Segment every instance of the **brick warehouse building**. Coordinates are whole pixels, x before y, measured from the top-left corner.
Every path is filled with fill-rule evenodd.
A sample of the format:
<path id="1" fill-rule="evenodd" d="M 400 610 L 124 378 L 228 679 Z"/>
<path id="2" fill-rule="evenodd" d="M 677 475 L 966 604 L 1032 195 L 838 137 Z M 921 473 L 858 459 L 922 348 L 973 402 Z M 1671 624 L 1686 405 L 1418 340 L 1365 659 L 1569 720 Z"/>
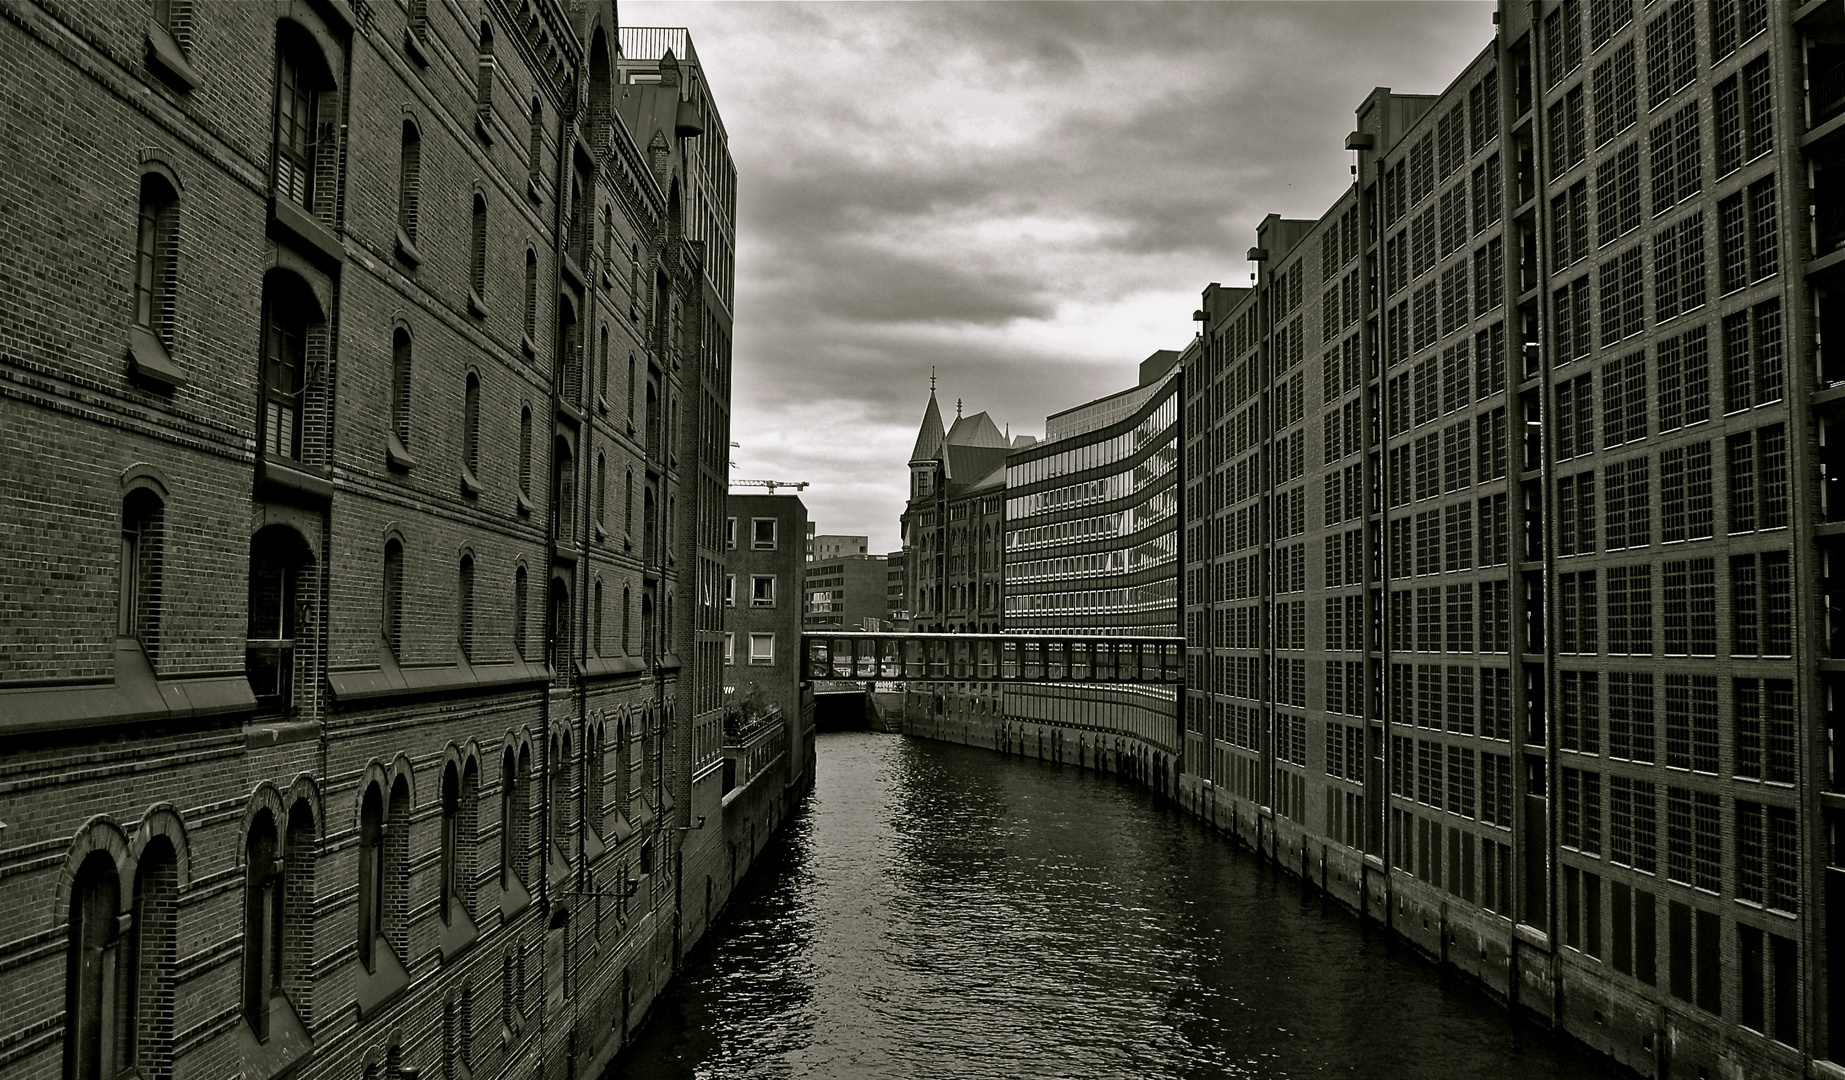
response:
<path id="1" fill-rule="evenodd" d="M 1845 889 L 1835 704 L 1837 435 L 1839 220 L 1845 5 L 1687 0 L 1502 3 L 1495 40 L 1438 96 L 1375 91 L 1358 107 L 1353 188 L 1315 222 L 1268 218 L 1257 231 L 1253 287 L 1205 290 L 1201 342 L 1184 362 L 1184 616 L 1189 658 L 1183 802 L 1490 987 L 1647 1076 L 1845 1075 Z"/>
<path id="2" fill-rule="evenodd" d="M 4 248 L 0 382 L 7 599 L 0 623 L 0 898 L 15 916 L 0 943 L 0 1072 L 24 1077 L 197 1076 L 595 1075 L 609 1060 L 786 810 L 794 785 L 723 797 L 722 601 L 729 397 L 729 252 L 687 237 L 688 189 L 716 192 L 699 213 L 730 215 L 734 176 L 707 89 L 694 94 L 670 55 L 643 84 L 618 79 L 614 4 L 303 0 L 272 6 L 189 2 L 52 5 L 6 0 L 0 32 L 9 167 L 0 185 L 16 240 Z"/>

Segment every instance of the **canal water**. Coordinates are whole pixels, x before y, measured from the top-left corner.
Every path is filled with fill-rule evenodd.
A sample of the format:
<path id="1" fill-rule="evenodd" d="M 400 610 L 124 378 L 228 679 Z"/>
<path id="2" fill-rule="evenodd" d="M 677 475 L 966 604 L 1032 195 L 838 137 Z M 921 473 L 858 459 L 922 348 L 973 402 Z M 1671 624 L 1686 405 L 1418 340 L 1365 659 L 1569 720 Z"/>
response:
<path id="1" fill-rule="evenodd" d="M 1198 824 L 1111 777 L 986 751 L 878 733 L 819 735 L 816 793 L 733 899 L 725 921 L 692 956 L 611 1078 L 1068 1078 L 1357 1076 L 1513 1080 L 1617 1075 L 1599 1060 L 1509 1016 L 1467 983 L 1443 978 L 1435 967 Z"/>

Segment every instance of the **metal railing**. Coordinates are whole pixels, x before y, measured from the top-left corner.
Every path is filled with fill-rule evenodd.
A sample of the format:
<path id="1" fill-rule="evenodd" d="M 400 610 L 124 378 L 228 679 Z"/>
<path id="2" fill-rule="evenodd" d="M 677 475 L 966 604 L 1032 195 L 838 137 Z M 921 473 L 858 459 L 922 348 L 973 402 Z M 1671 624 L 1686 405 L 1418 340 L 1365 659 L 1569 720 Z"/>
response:
<path id="1" fill-rule="evenodd" d="M 1070 682 L 1177 684 L 1184 682 L 1184 640 L 1171 637 L 1079 637 L 1021 634 L 919 634 L 913 633 L 803 633 L 802 676 L 804 680 L 848 680 Z"/>

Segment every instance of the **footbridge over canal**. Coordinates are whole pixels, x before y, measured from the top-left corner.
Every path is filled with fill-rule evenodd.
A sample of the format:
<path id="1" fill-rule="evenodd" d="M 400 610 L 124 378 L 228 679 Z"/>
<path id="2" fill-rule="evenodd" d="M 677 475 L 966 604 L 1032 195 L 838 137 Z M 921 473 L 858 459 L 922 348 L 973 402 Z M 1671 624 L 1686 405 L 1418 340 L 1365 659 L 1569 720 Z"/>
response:
<path id="1" fill-rule="evenodd" d="M 861 632 L 857 633 L 803 633 L 801 675 L 804 681 L 855 680 L 954 682 L 1146 684 L 1182 687 L 1184 670 L 1184 639 L 1173 637 Z"/>

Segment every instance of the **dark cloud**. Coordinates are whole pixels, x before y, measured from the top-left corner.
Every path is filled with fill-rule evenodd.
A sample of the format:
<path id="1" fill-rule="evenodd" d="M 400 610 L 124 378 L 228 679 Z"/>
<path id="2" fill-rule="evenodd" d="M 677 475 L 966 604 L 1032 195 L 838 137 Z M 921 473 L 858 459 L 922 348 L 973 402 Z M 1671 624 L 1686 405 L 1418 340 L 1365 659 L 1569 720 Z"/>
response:
<path id="1" fill-rule="evenodd" d="M 734 413 L 739 477 L 811 480 L 804 499 L 822 531 L 870 534 L 875 549 L 894 549 L 909 448 L 927 396 L 930 367 L 938 369 L 944 410 L 987 411 L 1015 432 L 1041 433 L 1044 416 L 1131 384 L 1137 362 L 1157 348 L 1181 348 L 1193 333 L 1189 316 L 1205 283 L 1240 284 L 1249 267 L 1240 258 L 1265 214 L 1315 218 L 1348 182 L 1343 141 L 1355 108 L 1374 86 L 1437 93 L 1491 40 L 1490 3 L 1105 3 L 707 4 L 627 0 L 621 14 L 629 24 L 690 26 L 723 115 L 740 176 Z"/>

